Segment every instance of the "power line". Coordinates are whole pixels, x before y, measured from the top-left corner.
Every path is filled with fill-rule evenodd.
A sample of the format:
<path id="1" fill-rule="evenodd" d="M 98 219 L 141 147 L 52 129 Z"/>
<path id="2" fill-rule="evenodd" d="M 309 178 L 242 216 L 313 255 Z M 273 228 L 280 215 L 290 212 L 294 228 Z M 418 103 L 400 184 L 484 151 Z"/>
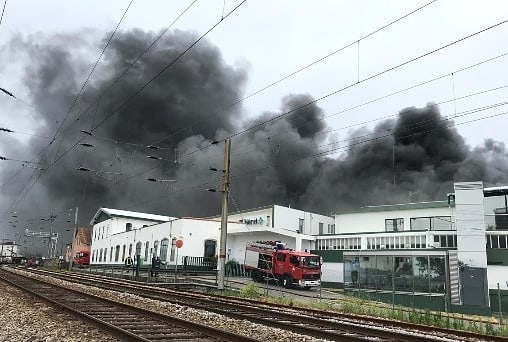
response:
<path id="1" fill-rule="evenodd" d="M 215 24 L 188 47 L 147 82 L 125 101 L 116 108 L 112 113 L 107 116 L 92 128 L 91 132 L 95 131 L 99 127 L 115 114 L 124 106 L 140 93 L 146 87 L 158 77 L 167 70 L 173 65 L 184 55 L 190 50 L 198 43 L 207 35 L 217 27 L 225 19 L 231 15 L 248 0 L 244 0 L 240 3 L 224 16 L 225 17 Z M 16 202 L 20 203 L 23 198 L 30 192 L 33 187 L 38 181 L 43 174 L 44 174 L 64 156 L 73 149 L 81 142 L 87 137 L 84 136 L 68 149 L 61 154 L 62 155 L 56 157 L 54 161 L 47 167 L 45 172 L 39 174 L 36 180 L 28 190 L 22 196 L 20 200 L 15 200 L 13 204 Z M 17 197 L 18 198 L 20 196 L 26 186 L 29 182 L 28 180 L 24 187 Z M 14 205 L 10 206 L 14 208 Z"/>
<path id="2" fill-rule="evenodd" d="M 369 76 L 357 82 L 348 85 L 311 101 L 306 103 L 303 105 L 288 111 L 264 121 L 230 135 L 220 140 L 221 141 L 228 139 L 234 138 L 240 135 L 261 127 L 271 122 L 276 121 L 288 115 L 324 99 L 338 94 L 346 90 L 371 80 L 409 64 L 452 46 L 466 40 L 492 29 L 507 23 L 508 20 L 504 20 L 480 30 L 437 48 L 429 51 L 423 54 L 405 61 L 401 63 Z M 182 159 L 187 156 L 198 152 L 208 148 L 214 144 L 212 144 L 200 148 L 181 156 Z M 218 141 L 213 143 L 220 142 Z"/>
<path id="3" fill-rule="evenodd" d="M 134 66 L 141 58 L 153 48 L 156 44 L 170 29 L 198 0 L 193 0 L 171 23 L 171 24 L 164 29 L 149 45 L 123 72 L 119 74 L 116 78 L 96 99 L 95 103 L 98 105 L 103 96 L 117 84 Z M 80 119 L 83 115 L 87 113 L 90 108 L 94 105 L 93 101 L 83 112 L 78 115 L 76 121 Z M 64 131 L 68 130 L 73 123 L 72 123 L 64 129 Z"/>
<path id="4" fill-rule="evenodd" d="M 410 16 L 432 4 L 438 0 L 434 0 L 384 25 L 346 45 L 340 48 L 333 51 L 327 55 L 318 59 L 275 81 L 252 93 L 216 111 L 210 115 L 210 117 L 230 109 L 234 107 L 240 103 L 262 92 L 287 79 L 294 76 L 299 73 L 309 68 L 314 65 L 319 63 L 340 52 L 355 44 L 359 41 L 368 38 L 402 20 Z M 185 130 L 187 128 L 183 128 L 173 133 L 162 139 L 158 143 L 164 140 L 171 136 Z M 203 121 L 199 122 L 194 122 L 193 125 L 195 126 L 199 123 L 205 122 Z"/>
<path id="5" fill-rule="evenodd" d="M 140 93 L 149 85 L 156 79 L 166 71 L 173 65 L 183 56 L 204 38 L 212 31 L 223 22 L 223 20 L 228 18 L 232 14 L 248 0 L 243 0 L 233 9 L 224 16 L 224 18 L 219 21 L 210 28 L 182 52 L 168 64 L 163 68 L 133 94 L 124 101 L 120 105 L 97 124 L 93 127 L 91 131 L 94 131 L 122 109 L 122 108 Z"/>
<path id="6" fill-rule="evenodd" d="M 287 164 L 292 164 L 298 161 L 304 160 L 310 158 L 314 158 L 323 156 L 343 150 L 343 151 L 347 149 L 350 150 L 354 148 L 361 148 L 363 144 L 383 139 L 392 137 L 392 132 L 386 133 L 388 134 L 378 136 L 374 138 L 369 139 L 362 141 L 351 143 L 346 146 L 339 147 L 330 149 L 330 150 L 314 153 L 310 155 L 298 158 L 295 158 L 287 162 Z M 438 130 L 451 127 L 458 126 L 475 122 L 492 118 L 497 117 L 508 114 L 508 112 L 502 112 L 500 113 L 491 115 L 479 118 L 474 119 L 460 123 L 440 126 L 426 131 L 421 131 L 416 133 L 404 135 L 400 138 L 406 138 L 417 135 L 425 134 L 429 134 Z M 250 174 L 259 172 L 270 169 L 274 167 L 274 165 L 268 164 L 264 166 L 250 171 L 239 174 L 232 174 L 230 178 L 238 178 Z M 447 120 L 442 121 L 449 121 L 449 119 L 445 119 Z"/>
<path id="7" fill-rule="evenodd" d="M 68 110 L 67 113 L 58 128 L 50 144 L 54 141 L 60 130 L 63 126 L 65 122 L 70 114 L 78 99 L 96 68 L 104 53 L 107 48 L 111 42 L 118 29 L 129 9 L 134 0 L 131 0 L 128 5 L 114 30 L 110 36 L 106 44 L 102 50 L 99 56 L 91 70 L 82 86 Z"/>
<path id="8" fill-rule="evenodd" d="M 369 76 L 359 81 L 327 94 L 303 105 L 299 107 L 257 124 L 233 134 L 225 138 L 221 139 L 221 141 L 238 136 L 257 128 L 263 126 L 267 123 L 278 120 L 294 112 L 324 99 L 342 92 L 357 85 L 371 80 L 390 72 L 409 64 L 447 48 L 485 32 L 489 30 L 507 23 L 508 20 L 504 20 L 493 25 L 487 27 L 481 30 L 444 45 L 440 47 L 427 52 L 419 56 L 412 58 L 401 63 Z"/>
<path id="9" fill-rule="evenodd" d="M 99 57 L 96 62 L 82 86 L 68 110 L 66 115 L 57 129 L 52 139 L 48 145 L 38 153 L 43 155 L 39 158 L 39 164 L 45 156 L 49 149 L 51 145 L 55 140 L 57 136 L 65 121 L 69 115 L 86 85 L 92 74 L 99 62 L 106 49 L 111 41 L 119 26 L 123 20 L 127 12 L 131 5 L 134 0 L 131 0 L 129 4 L 123 14 L 115 29 L 107 43 L 103 49 Z M 34 171 L 25 184 L 22 189 L 15 198 L 9 210 L 11 210 L 14 205 L 21 194 L 29 183 L 31 178 L 35 176 L 35 169 Z M 34 181 L 37 182 L 41 175 Z"/>
<path id="10" fill-rule="evenodd" d="M 4 5 L 2 11 L 2 13 L 0 19 L 0 26 L 1 24 L 3 19 L 6 6 L 7 2 L 7 0 L 4 0 Z"/>

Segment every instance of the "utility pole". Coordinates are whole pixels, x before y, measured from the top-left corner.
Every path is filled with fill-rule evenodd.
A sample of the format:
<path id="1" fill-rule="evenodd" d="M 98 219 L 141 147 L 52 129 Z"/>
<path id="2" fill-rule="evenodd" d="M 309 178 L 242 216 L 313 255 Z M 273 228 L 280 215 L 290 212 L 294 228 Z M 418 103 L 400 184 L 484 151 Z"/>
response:
<path id="1" fill-rule="evenodd" d="M 53 242 L 53 223 L 56 218 L 56 215 L 52 215 L 51 213 L 50 218 L 50 231 L 48 243 L 48 256 L 49 258 L 53 258 L 54 257 L 55 245 Z"/>
<path id="2" fill-rule="evenodd" d="M 76 207 L 75 210 L 74 230 L 71 240 L 70 252 L 68 270 L 71 271 L 72 269 L 72 265 L 74 257 L 74 240 L 77 235 L 78 226 L 77 228 L 78 213 L 79 207 Z"/>
<path id="3" fill-rule="evenodd" d="M 225 142 L 224 160 L 223 177 L 222 202 L 221 227 L 220 241 L 220 245 L 218 269 L 218 290 L 224 290 L 225 270 L 226 249 L 227 231 L 228 200 L 229 192 L 229 183 L 230 161 L 231 139 L 227 139 Z"/>

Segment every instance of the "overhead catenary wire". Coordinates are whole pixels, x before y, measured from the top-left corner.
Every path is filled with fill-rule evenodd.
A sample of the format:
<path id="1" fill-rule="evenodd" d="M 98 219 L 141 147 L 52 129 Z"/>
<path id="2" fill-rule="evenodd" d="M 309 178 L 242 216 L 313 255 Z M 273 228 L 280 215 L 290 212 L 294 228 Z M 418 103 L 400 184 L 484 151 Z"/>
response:
<path id="1" fill-rule="evenodd" d="M 121 109 L 139 94 L 156 79 L 169 69 L 178 61 L 189 51 L 203 39 L 218 26 L 227 18 L 231 15 L 244 4 L 248 0 L 243 0 L 229 12 L 219 21 L 210 28 L 196 40 L 188 46 L 185 50 L 180 53 L 169 63 L 165 66 L 149 80 L 142 86 L 118 106 L 115 109 L 92 128 L 92 132 L 102 125 L 107 121 L 114 115 L 118 113 Z"/>
<path id="2" fill-rule="evenodd" d="M 90 103 L 90 105 L 82 112 L 77 116 L 76 120 L 79 120 L 83 115 L 87 113 L 94 104 L 96 104 L 96 109 L 94 113 L 94 117 L 92 121 L 92 129 L 95 121 L 95 117 L 97 113 L 100 100 L 106 95 L 106 93 L 114 87 L 142 58 L 145 55 L 154 47 L 157 43 L 171 28 L 198 0 L 194 0 L 155 38 L 141 54 L 124 69 L 106 89 L 96 98 L 95 102 Z M 65 130 L 68 130 L 72 124 L 65 128 Z"/>
<path id="3" fill-rule="evenodd" d="M 210 28 L 188 47 L 175 58 L 140 88 L 125 101 L 116 108 L 112 113 L 107 116 L 92 128 L 91 133 L 103 124 L 129 102 L 158 77 L 167 70 L 204 38 L 207 35 L 223 22 L 224 20 L 220 20 Z M 41 177 L 49 171 L 49 169 L 83 141 L 85 137 L 83 137 L 74 144 L 68 149 L 63 152 L 60 156 L 56 156 L 55 160 L 47 166 L 45 171 L 39 174 L 35 181 L 32 184 L 25 192 L 25 188 L 29 185 L 30 179 L 25 183 L 25 185 L 16 197 L 9 209 L 13 208 L 15 203 L 20 203 L 24 197 L 28 194 Z M 223 19 L 228 18 L 230 16 L 244 4 L 248 0 L 243 0 L 223 17 Z"/>
<path id="4" fill-rule="evenodd" d="M 229 104 L 221 109 L 217 110 L 210 115 L 210 117 L 214 117 L 215 115 L 228 110 L 245 101 L 263 92 L 279 83 L 280 83 L 315 65 L 344 50 L 352 46 L 361 40 L 364 40 L 389 27 L 416 13 L 437 1 L 438 0 L 434 0 L 402 16 L 397 18 L 382 26 L 362 36 L 353 42 L 347 44 L 338 49 L 335 50 L 323 57 L 321 57 L 310 63 L 275 81 L 274 81 L 250 94 Z M 175 134 L 185 131 L 188 127 L 184 127 L 171 134 L 166 137 L 161 139 L 158 143 Z M 190 125 L 196 125 L 203 122 L 195 122 Z M 223 16 L 223 19 L 227 17 Z"/>
<path id="5" fill-rule="evenodd" d="M 44 159 L 52 144 L 55 140 L 66 119 L 70 114 L 73 108 L 91 76 L 106 49 L 124 18 L 127 12 L 131 5 L 134 0 L 131 0 L 128 5 L 107 43 L 103 49 L 100 55 L 85 81 L 82 86 L 71 105 L 67 111 L 66 115 L 60 124 L 48 145 L 43 148 L 39 154 L 42 156 L 39 159 L 39 163 Z M 12 204 L 8 210 L 10 210 L 25 190 L 28 185 L 30 181 L 35 175 L 35 169 L 34 171 L 20 191 L 16 196 Z M 35 182 L 37 182 L 41 175 L 40 173 Z"/>
<path id="6" fill-rule="evenodd" d="M 119 21 L 116 26 L 102 50 L 100 54 L 92 68 L 89 73 L 77 95 L 75 97 L 64 118 L 61 122 L 59 126 L 54 135 L 52 142 L 56 139 L 57 136 L 78 100 L 81 94 L 86 86 L 92 75 L 99 63 L 106 50 L 110 44 L 119 27 L 123 21 L 128 11 L 134 0 L 131 0 L 128 5 Z"/>
<path id="7" fill-rule="evenodd" d="M 342 150 L 350 150 L 363 147 L 363 145 L 392 137 L 392 131 L 383 135 L 361 141 L 357 141 L 349 144 L 349 145 L 318 152 L 306 156 L 294 158 L 284 164 L 290 165 L 302 160 L 313 158 L 321 157 L 328 154 L 335 153 Z M 207 182 L 176 188 L 166 192 L 163 194 L 136 204 L 132 208 L 137 208 L 157 200 L 161 198 L 182 193 L 186 193 L 194 189 L 204 192 L 203 187 L 221 184 L 221 180 L 214 182 Z M 508 114 L 508 111 L 474 119 L 460 123 L 453 123 L 446 125 L 440 125 L 436 128 L 418 132 L 416 133 L 408 133 L 402 137 L 405 138 L 420 134 L 430 134 L 444 128 L 463 125 Z M 238 173 L 231 173 L 231 179 L 233 180 L 248 176 L 254 173 L 258 173 L 266 171 L 273 168 L 275 166 L 271 163 L 258 168 Z M 442 120 L 442 122 L 450 121 L 448 120 Z"/>
<path id="8" fill-rule="evenodd" d="M 494 24 L 473 33 L 448 43 L 418 56 L 409 59 L 403 62 L 366 77 L 357 82 L 352 83 L 346 86 L 331 92 L 306 103 L 298 107 L 266 120 L 244 129 L 220 139 L 218 142 L 228 139 L 232 139 L 236 137 L 264 126 L 269 123 L 279 120 L 297 111 L 307 107 L 320 101 L 343 92 L 358 85 L 372 80 L 395 70 L 438 52 L 471 38 L 507 23 L 508 19 L 507 19 Z M 195 150 L 181 156 L 181 158 L 201 151 L 210 147 L 212 145 L 208 145 Z"/>
<path id="9" fill-rule="evenodd" d="M 504 57 L 508 56 L 508 52 L 506 52 L 480 61 L 458 69 L 448 73 L 443 74 L 433 78 L 387 94 L 361 103 L 344 109 L 334 113 L 326 115 L 316 120 L 323 121 L 327 119 L 365 106 L 417 88 L 445 78 L 453 74 L 457 74 L 483 65 L 497 60 Z M 148 144 L 137 143 L 122 141 L 100 136 L 94 134 L 93 138 L 118 145 L 126 145 L 141 148 L 163 150 L 174 150 L 174 147 L 164 146 L 156 146 Z M 327 134 L 336 131 L 346 129 L 361 125 L 367 124 L 396 116 L 390 115 L 365 121 L 335 129 L 331 129 L 326 131 L 316 133 L 316 135 Z M 454 94 L 454 98 L 449 100 L 438 102 L 438 105 L 471 97 L 476 95 L 507 88 L 504 84 L 503 86 L 488 89 L 458 97 Z M 307 122 L 284 131 L 280 131 L 276 134 L 270 136 L 269 138 L 276 136 L 280 136 L 281 133 L 295 131 L 313 123 Z M 38 136 L 32 133 L 24 133 L 0 128 L 0 129 L 15 134 L 25 134 L 50 139 L 49 137 Z M 244 146 L 235 146 L 232 150 L 238 150 Z"/>
<path id="10" fill-rule="evenodd" d="M 0 17 L 0 26 L 3 20 L 5 10 L 7 2 L 7 0 L 4 0 L 4 4 L 2 9 L 2 13 Z"/>

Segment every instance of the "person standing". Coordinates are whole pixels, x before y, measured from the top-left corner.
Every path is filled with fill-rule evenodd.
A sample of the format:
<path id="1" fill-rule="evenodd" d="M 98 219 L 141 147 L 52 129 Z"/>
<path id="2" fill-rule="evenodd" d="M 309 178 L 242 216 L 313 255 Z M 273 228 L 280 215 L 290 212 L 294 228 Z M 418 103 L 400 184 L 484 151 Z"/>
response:
<path id="1" fill-rule="evenodd" d="M 125 259 L 125 266 L 128 270 L 129 274 L 133 266 L 133 261 L 130 255 Z"/>

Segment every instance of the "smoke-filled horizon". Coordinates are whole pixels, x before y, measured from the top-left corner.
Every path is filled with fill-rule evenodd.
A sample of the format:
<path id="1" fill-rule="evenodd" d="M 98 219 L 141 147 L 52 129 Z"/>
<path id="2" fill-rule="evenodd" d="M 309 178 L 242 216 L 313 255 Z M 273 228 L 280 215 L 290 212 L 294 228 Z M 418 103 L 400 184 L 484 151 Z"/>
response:
<path id="1" fill-rule="evenodd" d="M 279 111 L 261 113 L 254 118 L 243 116 L 241 105 L 222 110 L 243 97 L 248 74 L 244 68 L 225 64 L 218 48 L 206 40 L 201 42 L 95 131 L 93 136 L 87 136 L 79 130 L 89 131 L 115 111 L 117 107 L 184 50 L 197 37 L 192 33 L 177 31 L 170 32 L 113 87 L 105 93 L 109 86 L 141 53 L 156 33 L 136 30 L 118 32 L 65 124 L 74 123 L 61 139 L 56 140 L 40 165 L 46 167 L 81 138 L 93 147 L 78 145 L 48 171 L 15 210 L 29 217 L 48 210 L 80 207 L 79 222 L 86 226 L 99 206 L 179 217 L 216 215 L 220 212 L 219 195 L 204 190 L 219 185 L 221 174 L 209 171 L 210 166 L 222 168 L 223 146 L 217 145 L 192 154 L 186 154 L 209 145 L 215 140 L 301 107 L 292 113 L 233 138 L 231 162 L 231 210 L 244 210 L 274 203 L 326 214 L 362 206 L 445 199 L 445 194 L 453 190 L 452 182 L 481 180 L 490 185 L 508 183 L 508 155 L 503 143 L 488 139 L 482 146 L 471 148 L 434 104 L 419 108 L 402 108 L 397 118 L 382 121 L 373 128 L 363 127 L 348 131 L 348 144 L 336 142 L 328 130 L 323 109 L 317 103 L 302 107 L 314 99 L 311 94 L 289 94 L 282 98 Z M 23 83 L 27 87 L 39 127 L 37 135 L 52 136 L 66 114 L 92 64 L 93 38 L 84 34 L 46 36 L 43 44 L 29 37 L 11 42 L 10 55 L 24 58 Z M 16 153 L 33 156 L 45 146 L 35 137 L 25 147 L 11 137 L 2 136 L 0 141 Z M 2 188 L 3 208 L 7 208 L 26 182 L 26 177 L 18 177 Z M 13 174 L 19 165 L 12 165 L 0 174 L 2 184 Z M 157 150 L 143 147 L 151 144 L 165 147 Z M 336 154 L 322 153 L 338 146 Z M 147 182 L 146 177 L 169 182 Z M 78 171 L 79 166 L 95 172 Z M 149 155 L 163 158 L 159 160 L 146 157 Z M 77 119 L 91 103 L 90 109 Z"/>

